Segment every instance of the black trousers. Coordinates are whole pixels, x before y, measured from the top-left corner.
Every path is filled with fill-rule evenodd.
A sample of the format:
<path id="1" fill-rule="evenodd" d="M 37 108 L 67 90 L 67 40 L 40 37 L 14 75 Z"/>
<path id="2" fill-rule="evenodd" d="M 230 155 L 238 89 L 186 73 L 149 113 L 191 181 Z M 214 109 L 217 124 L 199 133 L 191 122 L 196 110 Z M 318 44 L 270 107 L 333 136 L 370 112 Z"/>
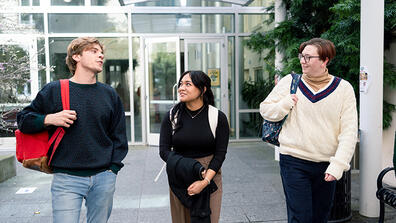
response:
<path id="1" fill-rule="evenodd" d="M 335 191 L 336 181 L 328 182 L 324 180 L 326 170 L 329 164 L 328 162 L 320 162 L 318 163 L 300 159 L 287 155 L 280 154 L 280 171 L 287 204 L 288 223 L 327 223 L 331 209 Z"/>

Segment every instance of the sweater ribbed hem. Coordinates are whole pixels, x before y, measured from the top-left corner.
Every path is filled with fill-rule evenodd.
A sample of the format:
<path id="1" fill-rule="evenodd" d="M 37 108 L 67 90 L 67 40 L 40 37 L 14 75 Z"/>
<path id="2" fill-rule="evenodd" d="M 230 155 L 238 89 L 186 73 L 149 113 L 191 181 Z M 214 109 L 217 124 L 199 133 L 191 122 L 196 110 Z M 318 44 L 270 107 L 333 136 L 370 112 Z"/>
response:
<path id="1" fill-rule="evenodd" d="M 67 169 L 59 168 L 53 168 L 53 173 L 63 173 L 76 176 L 87 177 L 92 176 L 104 171 L 109 170 L 109 168 L 92 169 L 78 170 Z"/>

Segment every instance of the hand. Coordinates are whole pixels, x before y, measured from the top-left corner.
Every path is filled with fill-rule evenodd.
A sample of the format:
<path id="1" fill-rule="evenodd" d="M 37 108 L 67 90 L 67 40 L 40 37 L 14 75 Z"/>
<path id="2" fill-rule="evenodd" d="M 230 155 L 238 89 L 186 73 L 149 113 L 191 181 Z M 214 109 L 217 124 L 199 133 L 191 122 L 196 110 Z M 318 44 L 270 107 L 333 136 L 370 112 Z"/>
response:
<path id="1" fill-rule="evenodd" d="M 206 170 L 205 170 L 201 172 L 202 178 L 205 178 L 206 174 Z"/>
<path id="2" fill-rule="evenodd" d="M 330 174 L 326 173 L 325 174 L 324 180 L 328 182 L 336 180 L 336 178 Z"/>
<path id="3" fill-rule="evenodd" d="M 187 188 L 187 191 L 188 195 L 192 196 L 200 193 L 208 184 L 209 183 L 205 180 L 198 180 L 200 181 L 196 181 Z"/>
<path id="4" fill-rule="evenodd" d="M 47 126 L 51 125 L 65 127 L 67 128 L 71 126 L 77 118 L 76 113 L 74 110 L 64 110 L 62 111 L 57 113 L 51 114 L 46 115 L 45 119 L 44 120 L 44 125 Z"/>
<path id="5" fill-rule="evenodd" d="M 298 98 L 296 94 L 291 94 L 292 99 L 294 103 L 295 106 L 296 102 L 297 104 Z"/>

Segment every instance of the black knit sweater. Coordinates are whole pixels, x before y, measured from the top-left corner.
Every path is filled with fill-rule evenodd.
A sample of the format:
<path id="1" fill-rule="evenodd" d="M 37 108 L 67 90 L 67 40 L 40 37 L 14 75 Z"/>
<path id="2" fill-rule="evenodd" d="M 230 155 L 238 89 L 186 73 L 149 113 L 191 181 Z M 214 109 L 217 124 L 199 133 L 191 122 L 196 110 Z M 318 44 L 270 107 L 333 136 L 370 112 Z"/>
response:
<path id="1" fill-rule="evenodd" d="M 64 128 L 66 133 L 59 145 L 51 163 L 55 172 L 65 172 L 77 175 L 92 175 L 103 170 L 110 169 L 117 173 L 123 166 L 122 161 L 126 155 L 128 150 L 125 121 L 125 116 L 121 100 L 113 88 L 105 84 L 98 82 L 94 84 L 79 84 L 69 81 L 70 101 L 70 109 L 76 111 L 77 115 L 77 120 L 68 128 Z M 17 114 L 18 128 L 24 133 L 34 133 L 39 132 L 45 129 L 44 124 L 45 115 L 55 113 L 63 110 L 60 91 L 60 82 L 56 81 L 48 84 L 43 87 L 29 106 L 25 108 Z M 51 135 L 57 127 L 51 125 L 49 131 Z"/>
<path id="2" fill-rule="evenodd" d="M 165 116 L 162 122 L 160 134 L 160 157 L 166 162 L 172 147 L 176 153 L 185 157 L 194 158 L 199 158 L 211 155 L 215 155 L 209 164 L 208 168 L 217 172 L 221 167 L 226 155 L 229 138 L 229 127 L 227 119 L 223 112 L 219 111 L 217 128 L 216 129 L 216 138 L 213 137 L 208 120 L 208 107 L 206 104 L 205 107 L 194 119 L 185 111 L 181 110 L 178 121 L 181 120 L 181 124 L 182 126 L 175 131 L 174 135 L 172 135 L 172 127 L 168 112 Z M 190 114 L 194 116 L 199 110 L 195 111 L 189 111 Z M 184 107 L 183 109 L 188 109 Z"/>

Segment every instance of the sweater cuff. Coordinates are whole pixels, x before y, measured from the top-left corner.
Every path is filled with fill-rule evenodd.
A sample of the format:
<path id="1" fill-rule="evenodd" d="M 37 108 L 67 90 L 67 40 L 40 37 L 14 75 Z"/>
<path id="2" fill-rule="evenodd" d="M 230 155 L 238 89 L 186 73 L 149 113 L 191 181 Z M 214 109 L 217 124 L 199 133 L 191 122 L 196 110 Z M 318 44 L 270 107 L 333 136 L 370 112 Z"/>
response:
<path id="1" fill-rule="evenodd" d="M 281 100 L 281 104 L 282 108 L 289 109 L 290 109 L 294 106 L 294 102 L 292 96 L 291 98 L 291 94 L 288 94 L 287 97 L 286 97 Z"/>
<path id="2" fill-rule="evenodd" d="M 282 110 L 287 111 L 287 113 L 293 108 L 294 104 L 294 102 L 291 96 L 291 94 L 288 94 L 287 96 L 280 101 L 280 106 Z"/>
<path id="3" fill-rule="evenodd" d="M 37 115 L 35 119 L 34 120 L 34 125 L 39 129 L 43 129 L 45 128 L 44 123 L 45 115 Z"/>
<path id="4" fill-rule="evenodd" d="M 341 179 L 342 175 L 343 175 L 344 169 L 342 166 L 343 165 L 340 165 L 335 162 L 330 162 L 330 164 L 326 170 L 325 173 L 327 173 L 335 177 L 337 180 Z"/>
<path id="5" fill-rule="evenodd" d="M 113 173 L 118 174 L 118 171 L 122 168 L 120 167 L 119 166 L 115 164 L 111 164 L 111 166 L 109 168 Z"/>

